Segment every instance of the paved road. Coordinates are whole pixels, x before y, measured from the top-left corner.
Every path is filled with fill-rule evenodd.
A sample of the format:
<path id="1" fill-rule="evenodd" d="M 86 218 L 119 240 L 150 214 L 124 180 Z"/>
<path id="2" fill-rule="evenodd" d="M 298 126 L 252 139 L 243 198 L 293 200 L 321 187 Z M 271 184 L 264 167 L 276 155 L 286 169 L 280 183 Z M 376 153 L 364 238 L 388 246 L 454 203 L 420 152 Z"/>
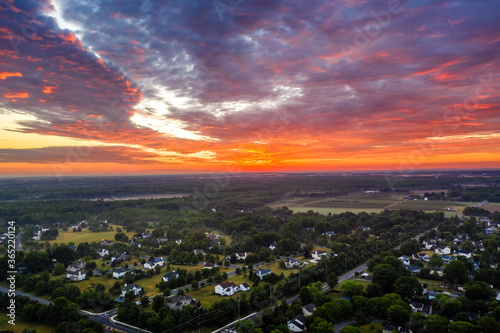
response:
<path id="1" fill-rule="evenodd" d="M 16 238 L 15 243 L 15 249 L 18 251 L 23 251 L 22 247 L 21 246 L 21 239 L 22 235 L 26 232 L 19 232 L 19 233 Z"/>
<path id="2" fill-rule="evenodd" d="M 31 299 L 47 305 L 51 304 L 51 302 L 41 298 L 34 296 L 30 294 L 26 293 L 16 290 L 15 293 L 17 295 L 29 297 Z M 0 291 L 4 293 L 8 293 L 9 289 L 2 287 L 0 287 Z"/>
<path id="3" fill-rule="evenodd" d="M 136 330 L 127 328 L 117 324 L 110 321 L 109 317 L 116 315 L 117 308 L 112 310 L 104 313 L 97 314 L 93 314 L 86 311 L 81 312 L 87 315 L 92 319 L 103 324 L 106 332 L 113 332 L 113 330 L 116 332 L 132 333 L 139 332 Z M 39 302 L 43 304 L 48 305 L 53 303 L 49 301 L 42 298 L 37 297 L 33 295 L 16 290 L 15 293 L 17 295 L 29 297 L 31 299 Z M 9 289 L 0 286 L 0 291 L 4 293 L 8 293 Z"/>

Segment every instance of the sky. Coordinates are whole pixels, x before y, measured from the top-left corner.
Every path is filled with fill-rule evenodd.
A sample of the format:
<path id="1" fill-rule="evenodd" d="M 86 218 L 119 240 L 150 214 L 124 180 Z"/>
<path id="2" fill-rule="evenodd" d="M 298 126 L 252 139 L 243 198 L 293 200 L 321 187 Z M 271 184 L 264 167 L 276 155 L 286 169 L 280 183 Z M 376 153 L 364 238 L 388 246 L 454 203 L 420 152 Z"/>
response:
<path id="1" fill-rule="evenodd" d="M 173 1 L 101 0 L 49 0 L 29 1 L 1 0 L 0 5 L 0 176 L 43 175 L 204 173 L 209 172 L 310 172 L 378 170 L 397 170 L 408 172 L 419 169 L 498 168 L 500 164 L 500 2 L 496 0 L 471 1 L 423 0 L 178 0 Z"/>

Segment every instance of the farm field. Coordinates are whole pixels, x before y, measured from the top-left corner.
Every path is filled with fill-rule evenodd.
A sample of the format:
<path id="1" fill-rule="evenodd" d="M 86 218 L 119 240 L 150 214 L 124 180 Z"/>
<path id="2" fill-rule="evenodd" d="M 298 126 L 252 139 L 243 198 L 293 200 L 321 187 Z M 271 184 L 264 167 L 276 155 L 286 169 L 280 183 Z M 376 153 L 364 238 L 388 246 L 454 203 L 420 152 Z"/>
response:
<path id="1" fill-rule="evenodd" d="M 97 232 L 92 232 L 86 228 L 79 232 L 75 232 L 68 230 L 67 232 L 61 231 L 59 232 L 59 236 L 54 240 L 49 241 L 50 244 L 58 243 L 59 244 L 63 243 L 67 244 L 72 241 L 76 246 L 81 243 L 87 242 L 90 244 L 93 242 L 101 242 L 103 239 L 112 240 L 114 241 L 114 237 L 117 231 Z M 134 234 L 134 232 L 124 232 L 130 239 Z M 117 226 L 118 225 L 111 225 L 115 231 Z M 44 240 L 40 242 L 45 242 Z"/>
<path id="2" fill-rule="evenodd" d="M 430 211 L 443 211 L 447 207 L 452 207 L 457 208 L 457 211 L 451 211 L 445 212 L 447 216 L 453 216 L 462 212 L 464 208 L 471 203 L 434 200 L 427 201 L 421 200 L 408 200 L 404 199 L 404 195 L 388 193 L 369 193 L 360 192 L 332 198 L 288 198 L 270 204 L 269 207 L 276 209 L 285 206 L 295 212 L 306 212 L 310 210 L 325 215 L 329 213 L 338 214 L 349 211 L 355 213 L 365 212 L 370 213 L 374 212 L 379 213 L 385 210 L 391 210 L 410 209 Z"/>

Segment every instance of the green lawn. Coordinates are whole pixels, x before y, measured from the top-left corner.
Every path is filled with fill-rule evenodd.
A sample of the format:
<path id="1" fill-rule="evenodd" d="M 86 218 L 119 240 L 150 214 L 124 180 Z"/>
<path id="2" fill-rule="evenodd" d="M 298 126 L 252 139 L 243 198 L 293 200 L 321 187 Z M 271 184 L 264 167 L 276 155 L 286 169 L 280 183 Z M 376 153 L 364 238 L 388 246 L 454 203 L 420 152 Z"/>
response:
<path id="1" fill-rule="evenodd" d="M 357 284 L 362 285 L 365 290 L 370 283 L 370 281 L 368 281 L 360 279 L 349 279 Z M 333 291 L 340 292 L 340 284 L 337 284 L 333 289 Z"/>
<path id="2" fill-rule="evenodd" d="M 379 322 L 375 322 L 375 323 L 368 324 L 360 326 L 359 328 L 360 328 L 362 333 L 375 333 L 382 332 L 383 330 L 383 324 Z"/>
<path id="3" fill-rule="evenodd" d="M 59 244 L 63 243 L 67 244 L 72 241 L 77 247 L 81 243 L 88 242 L 89 244 L 93 242 L 97 242 L 98 243 L 105 239 L 114 241 L 114 237 L 117 231 L 97 232 L 92 232 L 86 228 L 79 232 L 74 232 L 70 230 L 66 232 L 61 230 L 58 237 L 54 240 L 49 241 L 50 244 L 58 243 Z M 130 238 L 134 235 L 133 231 L 124 233 Z M 111 225 L 115 231 L 118 226 L 116 225 Z M 44 240 L 39 242 L 45 242 Z M 120 228 L 124 229 L 123 227 Z"/>

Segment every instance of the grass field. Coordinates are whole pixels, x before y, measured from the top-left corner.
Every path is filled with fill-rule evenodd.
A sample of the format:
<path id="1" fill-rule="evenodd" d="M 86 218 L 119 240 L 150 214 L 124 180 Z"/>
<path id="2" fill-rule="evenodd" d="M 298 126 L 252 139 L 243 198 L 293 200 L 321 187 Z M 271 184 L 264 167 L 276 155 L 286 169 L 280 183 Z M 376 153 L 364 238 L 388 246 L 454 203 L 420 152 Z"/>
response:
<path id="1" fill-rule="evenodd" d="M 362 333 L 378 333 L 383 331 L 383 324 L 379 322 L 375 322 L 375 323 L 368 324 L 360 326 L 359 328 L 360 328 Z"/>
<path id="2" fill-rule="evenodd" d="M 67 244 L 72 241 L 77 247 L 81 243 L 88 242 L 90 245 L 93 241 L 98 243 L 105 239 L 114 241 L 114 237 L 117 231 L 97 232 L 92 232 L 86 228 L 79 232 L 75 232 L 68 230 L 67 232 L 61 231 L 59 232 L 59 236 L 54 240 L 49 241 L 50 244 L 58 243 L 59 244 L 63 243 Z M 130 232 L 124 232 L 130 238 L 134 235 L 134 231 Z M 119 226 L 115 225 L 111 225 L 114 231 Z M 44 240 L 40 242 L 45 242 Z"/>
<path id="3" fill-rule="evenodd" d="M 5 330 L 12 331 L 16 333 L 21 333 L 25 329 L 35 329 L 37 333 L 50 333 L 55 331 L 55 327 L 51 327 L 43 324 L 31 323 L 26 323 L 21 321 L 20 319 L 16 318 L 14 326 L 8 323 L 9 318 L 2 314 L 0 317 L 0 330 Z"/>
<path id="4" fill-rule="evenodd" d="M 379 213 L 385 210 L 392 210 L 409 209 L 429 211 L 443 211 L 447 207 L 454 207 L 458 210 L 446 212 L 446 216 L 453 216 L 462 212 L 464 208 L 471 203 L 456 202 L 433 200 L 432 201 L 416 200 L 405 200 L 403 195 L 390 193 L 370 193 L 358 192 L 347 195 L 331 198 L 289 198 L 278 201 L 268 205 L 272 208 L 279 208 L 286 206 L 294 212 L 306 212 L 310 210 L 325 215 L 329 213 L 338 214 L 349 211 L 355 213 L 365 212 L 370 213 L 374 212 Z M 500 211 L 500 204 L 498 208 Z"/>

